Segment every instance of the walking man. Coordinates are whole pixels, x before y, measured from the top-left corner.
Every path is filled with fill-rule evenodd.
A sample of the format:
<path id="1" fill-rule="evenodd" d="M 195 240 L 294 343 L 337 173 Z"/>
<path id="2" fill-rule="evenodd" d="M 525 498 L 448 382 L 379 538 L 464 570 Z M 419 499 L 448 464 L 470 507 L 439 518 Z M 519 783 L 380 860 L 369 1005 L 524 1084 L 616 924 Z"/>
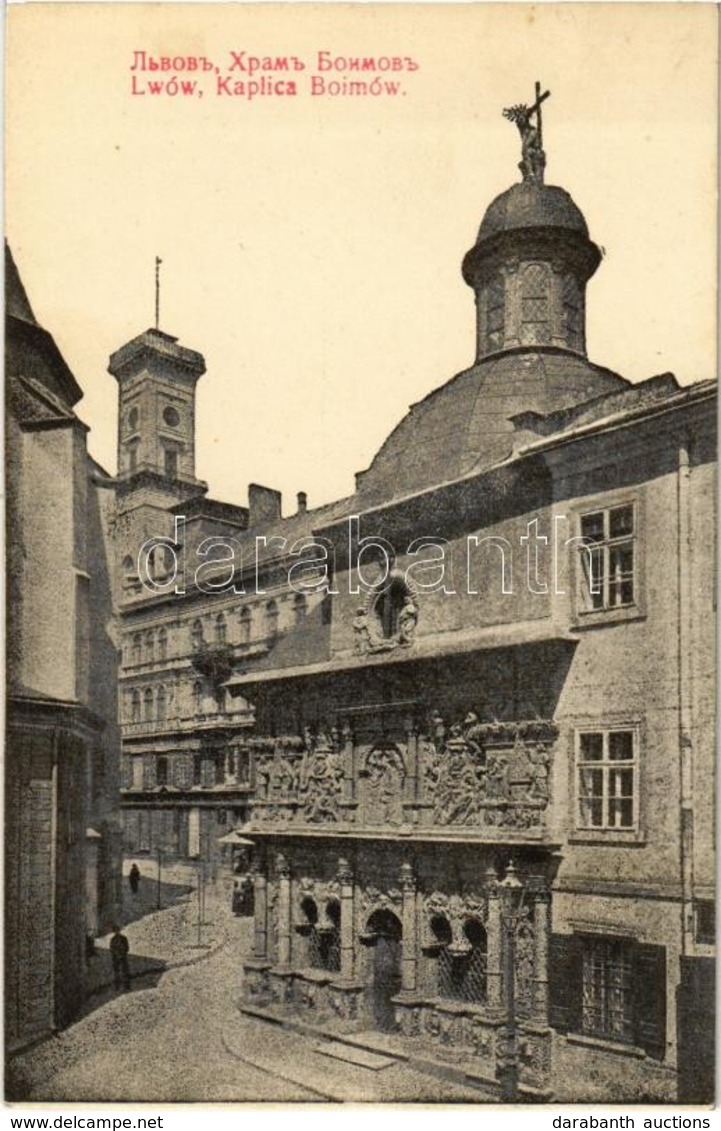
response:
<path id="1" fill-rule="evenodd" d="M 133 862 L 129 871 L 129 884 L 133 895 L 137 894 L 138 891 L 141 873 L 136 862 Z"/>
<path id="2" fill-rule="evenodd" d="M 115 989 L 130 990 L 129 951 L 129 944 L 126 936 L 122 934 L 120 926 L 114 924 L 112 928 L 113 933 L 109 946 L 113 969 Z"/>

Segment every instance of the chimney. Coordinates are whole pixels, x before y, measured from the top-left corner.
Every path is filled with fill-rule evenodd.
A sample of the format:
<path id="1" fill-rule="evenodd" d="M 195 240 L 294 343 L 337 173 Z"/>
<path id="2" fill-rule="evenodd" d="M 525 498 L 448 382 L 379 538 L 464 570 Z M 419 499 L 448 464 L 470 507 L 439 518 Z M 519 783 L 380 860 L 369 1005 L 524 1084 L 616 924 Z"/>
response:
<path id="1" fill-rule="evenodd" d="M 303 491 L 299 491 L 297 494 L 297 510 L 298 514 L 304 514 L 307 509 L 307 494 Z"/>
<path id="2" fill-rule="evenodd" d="M 249 516 L 249 526 L 254 527 L 275 522 L 281 518 L 281 493 L 273 489 L 257 484 L 250 484 L 248 488 Z"/>

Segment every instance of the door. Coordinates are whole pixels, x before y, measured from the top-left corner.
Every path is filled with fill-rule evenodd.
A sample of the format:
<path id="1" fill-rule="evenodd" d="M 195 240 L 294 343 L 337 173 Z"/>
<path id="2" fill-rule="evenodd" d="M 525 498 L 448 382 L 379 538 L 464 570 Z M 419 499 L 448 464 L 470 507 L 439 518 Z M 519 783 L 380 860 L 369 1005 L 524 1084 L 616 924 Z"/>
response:
<path id="1" fill-rule="evenodd" d="M 401 989 L 401 947 L 402 930 L 400 920 L 390 911 L 378 911 L 373 914 L 368 923 L 368 931 L 376 935 L 373 958 L 372 1009 L 375 1027 L 383 1031 L 391 1031 L 396 1028 L 395 1011 L 392 999 Z"/>

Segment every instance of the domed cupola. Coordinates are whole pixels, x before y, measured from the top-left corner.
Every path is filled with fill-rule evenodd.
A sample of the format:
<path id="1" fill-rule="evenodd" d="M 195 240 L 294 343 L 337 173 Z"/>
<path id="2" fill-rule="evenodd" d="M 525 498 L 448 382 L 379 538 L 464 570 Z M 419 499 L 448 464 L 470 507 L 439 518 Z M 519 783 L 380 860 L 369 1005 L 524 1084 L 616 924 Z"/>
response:
<path id="1" fill-rule="evenodd" d="M 563 188 L 544 184 L 545 156 L 542 145 L 541 104 L 544 98 L 537 83 L 535 106 L 517 105 L 503 114 L 517 125 L 522 139 L 521 181 L 492 200 L 482 220 L 475 245 L 464 257 L 462 270 L 465 282 L 475 290 L 477 311 L 477 360 L 508 349 L 550 347 L 585 355 L 585 290 L 587 281 L 594 274 L 601 257 L 598 247 L 590 240 L 585 219 L 568 193 Z"/>

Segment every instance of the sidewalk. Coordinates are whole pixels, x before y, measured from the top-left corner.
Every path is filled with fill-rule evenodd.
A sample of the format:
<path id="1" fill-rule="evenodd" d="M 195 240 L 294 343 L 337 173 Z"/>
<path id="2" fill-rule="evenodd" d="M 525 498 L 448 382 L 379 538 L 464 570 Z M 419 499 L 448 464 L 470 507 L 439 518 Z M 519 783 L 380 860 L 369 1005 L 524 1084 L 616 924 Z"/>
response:
<path id="1" fill-rule="evenodd" d="M 126 876 L 132 860 L 125 861 L 123 883 L 123 906 L 120 925 L 130 944 L 129 962 L 131 981 L 157 979 L 165 970 L 194 963 L 208 957 L 237 933 L 237 921 L 230 909 L 233 876 L 219 873 L 215 882 L 205 881 L 202 921 L 198 889 L 198 870 L 188 863 L 162 862 L 160 888 L 157 879 L 156 860 L 138 859 L 141 875 L 138 892 L 132 893 Z M 92 997 L 113 986 L 113 974 L 109 948 L 111 933 L 96 939 L 96 954 L 87 962 L 86 997 Z"/>

